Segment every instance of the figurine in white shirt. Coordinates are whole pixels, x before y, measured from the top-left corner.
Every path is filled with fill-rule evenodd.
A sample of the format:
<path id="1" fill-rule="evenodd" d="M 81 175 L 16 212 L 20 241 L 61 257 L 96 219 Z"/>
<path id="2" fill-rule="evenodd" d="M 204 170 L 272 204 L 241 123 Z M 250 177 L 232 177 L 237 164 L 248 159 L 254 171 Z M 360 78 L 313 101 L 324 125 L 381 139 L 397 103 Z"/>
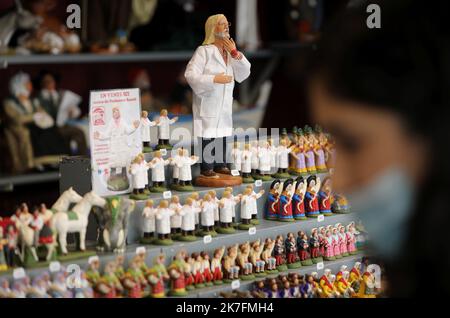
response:
<path id="1" fill-rule="evenodd" d="M 148 182 L 148 171 L 149 167 L 148 163 L 144 159 L 143 154 L 138 154 L 132 162 L 130 169 L 130 173 L 132 177 L 133 194 L 129 197 L 136 200 L 141 200 L 146 198 L 146 194 L 144 192 L 147 186 Z"/>
<path id="2" fill-rule="evenodd" d="M 236 196 L 233 193 L 233 187 L 226 187 L 225 190 L 226 191 L 230 192 L 230 198 L 235 201 L 238 202 L 240 201 L 242 195 L 240 194 Z M 236 205 L 234 205 L 232 211 L 232 225 L 233 227 L 237 227 L 236 220 Z"/>
<path id="3" fill-rule="evenodd" d="M 214 208 L 214 226 L 217 227 L 219 226 L 219 218 L 220 220 L 219 213 L 219 200 L 217 197 L 216 191 L 215 190 L 211 190 L 207 192 L 211 196 Z"/>
<path id="4" fill-rule="evenodd" d="M 271 167 L 274 171 L 271 172 L 276 172 L 278 169 L 277 147 L 273 138 L 269 138 L 268 140 L 270 147 L 270 155 L 271 161 L 270 163 Z"/>
<path id="5" fill-rule="evenodd" d="M 182 217 L 181 229 L 182 231 L 181 235 L 178 240 L 185 241 L 192 241 L 197 240 L 194 233 L 196 225 L 195 219 L 197 215 L 201 212 L 201 207 L 194 207 L 194 200 L 191 198 L 187 198 L 185 203 L 181 209 L 180 214 Z"/>
<path id="6" fill-rule="evenodd" d="M 155 218 L 157 213 L 157 209 L 155 207 L 154 209 L 154 204 L 153 200 L 147 200 L 144 208 L 142 212 L 143 220 L 143 237 L 142 242 L 147 244 L 152 243 L 153 239 L 154 239 L 155 225 Z"/>
<path id="7" fill-rule="evenodd" d="M 142 111 L 141 114 L 140 125 L 141 137 L 143 144 L 143 151 L 146 152 L 151 152 L 152 150 L 150 143 L 151 141 L 150 128 L 156 125 L 158 123 L 155 121 L 150 121 L 148 117 L 148 112 L 146 111 Z"/>
<path id="8" fill-rule="evenodd" d="M 167 200 L 161 200 L 157 210 L 156 217 L 156 231 L 158 236 L 158 240 L 154 243 L 161 245 L 169 245 L 173 243 L 170 237 L 171 227 L 171 217 L 176 213 L 171 209 L 169 208 L 169 204 Z"/>
<path id="9" fill-rule="evenodd" d="M 175 195 L 171 197 L 171 201 L 169 207 L 174 213 L 171 217 L 170 221 L 171 223 L 171 233 L 172 237 L 173 237 L 180 234 L 181 232 L 182 217 L 180 213 L 181 211 L 182 206 L 180 203 L 179 197 Z"/>
<path id="10" fill-rule="evenodd" d="M 239 142 L 235 141 L 231 152 L 232 165 L 232 169 L 234 169 L 240 172 L 241 172 L 242 168 L 242 149 L 241 151 Z"/>
<path id="11" fill-rule="evenodd" d="M 252 154 L 251 159 L 251 171 L 252 175 L 256 175 L 260 173 L 259 170 L 259 164 L 258 149 L 259 151 L 258 141 L 252 141 L 251 144 L 250 150 Z"/>
<path id="12" fill-rule="evenodd" d="M 182 156 L 178 162 L 177 164 L 179 168 L 179 178 L 180 190 L 182 190 L 184 186 L 192 186 L 192 165 L 194 165 L 199 159 L 199 157 L 195 156 L 189 156 L 189 152 L 187 149 L 183 149 Z"/>
<path id="13" fill-rule="evenodd" d="M 155 153 L 154 151 L 154 158 L 149 162 L 149 166 L 152 170 L 152 187 L 150 190 L 153 192 L 163 192 L 167 190 L 164 186 L 165 178 L 165 166 L 169 164 L 171 162 L 168 160 L 164 160 L 160 151 L 156 151 Z"/>
<path id="14" fill-rule="evenodd" d="M 244 183 L 251 183 L 255 181 L 251 175 L 252 163 L 252 159 L 253 155 L 250 148 L 250 144 L 246 143 L 244 146 L 244 149 L 241 154 L 241 161 L 242 165 L 241 168 L 243 180 Z"/>
<path id="15" fill-rule="evenodd" d="M 34 237 L 33 244 L 36 248 L 37 247 L 39 243 L 39 239 L 40 233 L 44 225 L 44 222 L 43 218 L 40 213 L 38 208 L 36 207 L 33 211 L 33 218 L 32 216 L 30 223 L 29 221 L 29 225 L 34 231 Z"/>
<path id="16" fill-rule="evenodd" d="M 215 236 L 214 225 L 214 218 L 215 206 L 216 204 L 213 199 L 209 193 L 207 193 L 204 197 L 201 204 L 201 223 L 203 231 L 202 232 L 203 236 L 208 235 Z"/>
<path id="17" fill-rule="evenodd" d="M 157 149 L 170 149 L 173 147 L 169 144 L 170 136 L 170 125 L 174 124 L 178 119 L 178 117 L 175 117 L 171 119 L 170 120 L 168 116 L 168 112 L 165 108 L 160 111 L 160 116 L 158 120 L 157 119 L 158 135 L 158 144 L 156 148 Z"/>
<path id="18" fill-rule="evenodd" d="M 278 173 L 280 174 L 287 173 L 287 170 L 289 166 L 289 154 L 291 153 L 292 149 L 292 148 L 287 146 L 287 140 L 281 138 L 280 143 L 280 144 L 277 150 L 278 166 Z"/>
<path id="19" fill-rule="evenodd" d="M 270 145 L 268 141 L 263 141 L 260 146 L 258 150 L 259 168 L 260 175 L 261 177 L 264 181 L 268 181 L 272 179 L 270 176 L 271 166 L 271 150 Z"/>
<path id="20" fill-rule="evenodd" d="M 236 231 L 232 225 L 233 219 L 233 215 L 235 210 L 235 206 L 239 201 L 239 197 L 233 197 L 231 191 L 225 190 L 222 198 L 219 202 L 219 206 L 220 210 L 219 212 L 220 216 L 220 227 L 216 228 L 219 233 L 228 234 L 234 233 Z"/>
<path id="21" fill-rule="evenodd" d="M 194 192 L 190 195 L 189 199 L 190 197 L 193 201 L 193 206 L 197 211 L 197 209 L 201 211 L 201 201 L 200 196 L 198 192 Z M 195 229 L 196 231 L 200 231 L 200 213 L 196 213 L 195 216 Z"/>
<path id="22" fill-rule="evenodd" d="M 183 148 L 179 148 L 176 150 L 176 154 L 171 159 L 170 164 L 172 167 L 173 171 L 172 180 L 172 184 L 176 186 L 177 185 L 179 184 L 179 175 L 180 171 L 179 164 L 178 164 L 182 157 L 183 153 Z"/>

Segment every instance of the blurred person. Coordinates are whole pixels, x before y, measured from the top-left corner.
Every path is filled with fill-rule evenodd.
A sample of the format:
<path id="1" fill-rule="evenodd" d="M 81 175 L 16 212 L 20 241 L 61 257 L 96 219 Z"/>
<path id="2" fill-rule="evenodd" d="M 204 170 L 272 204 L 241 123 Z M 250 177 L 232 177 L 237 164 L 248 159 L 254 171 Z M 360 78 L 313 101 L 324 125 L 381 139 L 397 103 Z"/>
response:
<path id="1" fill-rule="evenodd" d="M 73 93 L 67 90 L 57 89 L 57 76 L 50 72 L 46 71 L 41 71 L 36 80 L 39 90 L 37 98 L 42 108 L 52 117 L 55 122 L 57 122 L 57 118 L 60 111 L 65 93 Z M 68 124 L 67 120 L 76 119 L 80 116 L 81 111 L 78 105 L 69 105 L 67 113 L 67 118 L 66 122 L 56 126 L 60 134 L 64 139 L 68 147 L 70 147 L 71 142 L 75 142 L 77 146 L 77 154 L 82 155 L 87 155 L 87 148 L 86 137 L 83 131 L 79 128 L 73 125 Z"/>
<path id="2" fill-rule="evenodd" d="M 55 128 L 53 119 L 43 110 L 37 100 L 31 99 L 31 95 L 33 88 L 29 75 L 25 73 L 20 72 L 11 78 L 9 85 L 10 97 L 6 98 L 3 103 L 3 114 L 5 118 L 5 135 L 8 147 L 11 155 L 12 169 L 14 173 L 22 173 L 33 168 L 42 168 L 40 164 L 57 163 L 57 158 L 52 156 L 68 153 L 68 148 L 65 146 L 64 141 Z M 38 157 L 43 160 L 34 160 Z"/>
<path id="3" fill-rule="evenodd" d="M 140 89 L 141 111 L 146 111 L 149 113 L 154 112 L 158 112 L 163 109 L 163 104 L 159 99 L 155 98 L 152 92 L 151 87 L 151 77 L 147 70 L 142 68 L 134 68 L 129 71 L 128 78 L 131 87 L 138 88 Z"/>
<path id="4" fill-rule="evenodd" d="M 433 6 L 423 6 L 422 2 L 414 0 L 370 1 L 381 5 L 382 26 L 378 29 L 368 29 L 366 6 L 356 6 L 344 12 L 332 22 L 319 43 L 310 75 L 309 89 L 312 114 L 315 122 L 321 125 L 335 137 L 337 153 L 333 184 L 335 191 L 348 193 L 353 210 L 357 212 L 370 236 L 369 242 L 373 252 L 385 264 L 390 296 L 423 296 L 424 289 L 433 291 L 430 295 L 450 295 L 450 272 L 442 269 L 450 268 L 449 252 L 445 247 L 450 219 L 448 208 L 448 192 L 450 188 L 450 155 L 449 151 L 450 131 L 446 124 L 449 120 L 450 100 L 448 89 L 450 82 L 450 36 L 447 24 L 448 9 L 443 1 L 435 2 Z M 433 279 L 423 280 L 424 273 Z"/>

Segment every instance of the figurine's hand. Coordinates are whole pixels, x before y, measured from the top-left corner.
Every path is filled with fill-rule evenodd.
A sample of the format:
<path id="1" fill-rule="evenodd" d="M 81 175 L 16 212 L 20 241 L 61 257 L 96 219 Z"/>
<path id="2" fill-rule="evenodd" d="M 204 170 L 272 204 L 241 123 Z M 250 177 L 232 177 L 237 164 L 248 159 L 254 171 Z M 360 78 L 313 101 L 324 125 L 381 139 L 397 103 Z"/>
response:
<path id="1" fill-rule="evenodd" d="M 174 122 L 178 121 L 179 117 L 174 117 L 173 120 Z"/>
<path id="2" fill-rule="evenodd" d="M 231 38 L 229 39 L 224 39 L 224 49 L 229 53 L 230 53 L 234 50 L 236 50 L 236 45 L 233 39 Z"/>
<path id="3" fill-rule="evenodd" d="M 214 83 L 219 84 L 226 84 L 231 83 L 233 79 L 232 76 L 226 75 L 224 74 L 226 73 L 222 73 L 217 75 L 214 77 Z"/>

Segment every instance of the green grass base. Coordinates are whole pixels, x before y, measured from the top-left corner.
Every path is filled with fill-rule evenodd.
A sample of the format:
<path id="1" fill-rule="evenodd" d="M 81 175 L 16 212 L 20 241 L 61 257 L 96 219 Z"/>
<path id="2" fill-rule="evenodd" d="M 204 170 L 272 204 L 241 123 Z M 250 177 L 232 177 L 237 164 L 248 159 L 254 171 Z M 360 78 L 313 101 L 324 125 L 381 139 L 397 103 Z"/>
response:
<path id="1" fill-rule="evenodd" d="M 244 183 L 248 184 L 250 183 L 254 183 L 255 179 L 251 177 L 244 177 L 242 178 L 243 182 Z"/>
<path id="2" fill-rule="evenodd" d="M 301 265 L 304 266 L 309 266 L 313 265 L 313 261 L 310 259 L 306 259 L 308 260 L 301 261 Z"/>
<path id="3" fill-rule="evenodd" d="M 187 294 L 189 293 L 185 290 L 183 291 L 170 291 L 169 295 L 175 297 L 181 297 L 189 295 Z"/>
<path id="4" fill-rule="evenodd" d="M 287 265 L 285 264 L 277 266 L 277 270 L 280 272 L 287 271 L 288 269 Z"/>
<path id="5" fill-rule="evenodd" d="M 334 256 L 332 257 L 324 257 L 322 258 L 326 261 L 335 261 L 336 259 Z"/>
<path id="6" fill-rule="evenodd" d="M 186 286 L 186 290 L 191 291 L 196 289 L 194 285 L 188 285 L 190 286 Z"/>
<path id="7" fill-rule="evenodd" d="M 215 285 L 222 285 L 224 282 L 221 280 L 217 280 L 212 283 Z"/>
<path id="8" fill-rule="evenodd" d="M 293 222 L 296 220 L 293 218 L 282 218 L 284 219 L 278 218 L 280 219 L 276 219 L 280 222 Z"/>
<path id="9" fill-rule="evenodd" d="M 151 147 L 143 147 L 143 151 L 141 152 L 145 153 L 149 153 L 153 152 L 153 148 Z"/>
<path id="10" fill-rule="evenodd" d="M 341 255 L 335 255 L 335 258 L 337 259 L 341 259 L 344 257 Z"/>
<path id="11" fill-rule="evenodd" d="M 256 273 L 254 274 L 256 278 L 257 277 L 266 277 L 267 275 L 267 273 L 265 272 L 259 272 L 261 273 Z"/>
<path id="12" fill-rule="evenodd" d="M 327 216 L 331 216 L 334 214 L 332 213 L 323 213 L 323 215 L 329 217 Z"/>
<path id="13" fill-rule="evenodd" d="M 266 270 L 267 275 L 272 275 L 280 273 L 279 272 L 279 271 L 275 269 L 276 270 Z"/>
<path id="14" fill-rule="evenodd" d="M 294 220 L 300 221 L 304 220 L 308 220 L 309 219 L 305 216 L 303 217 L 294 217 Z"/>
<path id="15" fill-rule="evenodd" d="M 149 238 L 141 238 L 140 241 L 141 244 L 153 244 L 155 240 L 155 238 L 153 237 Z"/>
<path id="16" fill-rule="evenodd" d="M 316 264 L 322 262 L 323 262 L 323 258 L 321 257 L 316 257 L 318 258 L 313 258 L 311 259 L 314 264 Z"/>
<path id="17" fill-rule="evenodd" d="M 287 264 L 288 269 L 296 269 L 301 267 L 302 266 L 301 262 L 294 262 L 296 263 Z"/>
<path id="18" fill-rule="evenodd" d="M 204 288 L 205 286 L 205 284 L 201 283 L 199 284 L 195 284 L 195 288 L 200 289 L 200 288 Z"/>
<path id="19" fill-rule="evenodd" d="M 252 274 L 248 274 L 250 275 L 242 275 L 241 274 L 240 279 L 244 281 L 254 280 L 255 278 L 256 277 Z"/>
<path id="20" fill-rule="evenodd" d="M 146 200 L 148 199 L 148 195 L 144 193 L 142 194 L 131 194 L 129 197 L 130 199 L 139 201 Z"/>
<path id="21" fill-rule="evenodd" d="M 185 235 L 181 235 L 177 237 L 176 240 L 181 241 L 188 242 L 192 242 L 197 240 L 198 239 L 197 237 L 192 235 L 188 235 L 184 236 Z"/>
<path id="22" fill-rule="evenodd" d="M 206 288 L 207 287 L 211 287 L 214 286 L 214 283 L 212 282 L 209 282 L 205 283 Z"/>
<path id="23" fill-rule="evenodd" d="M 274 177 L 272 178 L 281 179 L 286 179 L 291 178 L 291 174 L 289 173 L 276 173 L 272 175 Z"/>
<path id="24" fill-rule="evenodd" d="M 173 148 L 173 146 L 169 144 L 167 145 L 163 145 L 159 144 L 155 146 L 155 150 L 162 150 L 160 149 L 172 150 Z"/>
<path id="25" fill-rule="evenodd" d="M 253 224 L 242 224 L 242 223 L 238 225 L 238 229 L 241 230 L 247 230 L 251 228 L 252 226 L 253 228 Z"/>
<path id="26" fill-rule="evenodd" d="M 260 223 L 258 219 L 251 219 L 250 223 L 254 225 L 259 225 Z"/>
<path id="27" fill-rule="evenodd" d="M 351 255 L 348 253 L 344 253 L 340 255 L 342 255 L 342 257 L 347 257 Z"/>
<path id="28" fill-rule="evenodd" d="M 225 228 L 223 227 L 217 227 L 216 230 L 218 233 L 223 234 L 232 234 L 236 232 L 236 229 L 232 227 Z"/>
<path id="29" fill-rule="evenodd" d="M 170 186 L 171 190 L 173 190 L 181 192 L 191 192 L 195 191 L 195 190 L 194 186 L 190 185 L 185 185 L 183 186 L 174 184 Z"/>
<path id="30" fill-rule="evenodd" d="M 204 236 L 202 237 L 209 235 L 211 235 L 211 237 L 216 237 L 218 235 L 216 231 L 212 230 L 214 231 L 200 231 L 200 236 Z"/>
<path id="31" fill-rule="evenodd" d="M 154 244 L 157 245 L 168 246 L 173 244 L 173 240 L 171 239 L 155 239 Z"/>
<path id="32" fill-rule="evenodd" d="M 154 193 L 162 193 L 168 190 L 167 189 L 166 187 L 150 187 L 150 191 Z"/>

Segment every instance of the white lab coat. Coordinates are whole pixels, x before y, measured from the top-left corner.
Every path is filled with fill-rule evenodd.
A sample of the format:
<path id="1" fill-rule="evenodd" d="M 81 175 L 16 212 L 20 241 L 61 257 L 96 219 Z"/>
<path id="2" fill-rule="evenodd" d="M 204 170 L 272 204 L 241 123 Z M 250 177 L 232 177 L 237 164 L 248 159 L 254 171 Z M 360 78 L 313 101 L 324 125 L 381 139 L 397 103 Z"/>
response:
<path id="1" fill-rule="evenodd" d="M 180 213 L 182 217 L 181 229 L 184 231 L 194 231 L 196 222 L 195 221 L 196 216 L 200 211 L 201 210 L 194 207 L 195 206 L 184 205 Z"/>
<path id="2" fill-rule="evenodd" d="M 219 200 L 217 197 L 213 199 L 214 209 L 214 221 L 219 221 Z"/>
<path id="3" fill-rule="evenodd" d="M 149 167 L 148 167 L 146 162 L 144 161 L 141 163 L 133 163 L 130 168 L 132 177 L 132 185 L 133 189 L 141 189 L 145 188 L 148 183 L 148 172 Z"/>
<path id="4" fill-rule="evenodd" d="M 155 182 L 164 182 L 165 180 L 165 176 L 164 172 L 165 168 L 164 167 L 169 164 L 169 160 L 165 160 L 162 158 L 157 158 L 155 157 L 149 164 L 149 165 L 152 170 L 152 181 Z"/>
<path id="5" fill-rule="evenodd" d="M 251 167 L 252 157 L 253 155 L 251 151 L 245 150 L 243 150 L 241 155 L 242 161 L 242 172 L 245 173 L 250 173 L 251 171 Z"/>
<path id="6" fill-rule="evenodd" d="M 159 118 L 159 123 L 157 124 L 158 128 L 158 137 L 159 139 L 168 140 L 170 139 L 170 125 L 174 123 L 175 123 L 175 119 L 170 119 L 166 116 L 162 116 L 160 117 Z"/>
<path id="7" fill-rule="evenodd" d="M 232 120 L 232 110 L 234 81 L 228 84 L 218 84 L 214 83 L 214 77 L 219 74 L 224 73 L 231 76 L 239 83 L 247 79 L 250 74 L 251 63 L 242 55 L 241 60 L 233 59 L 228 53 L 228 64 L 227 66 L 219 50 L 214 44 L 199 46 L 186 67 L 185 75 L 186 79 L 193 91 L 193 107 L 194 137 L 213 138 L 231 136 L 233 127 Z"/>
<path id="8" fill-rule="evenodd" d="M 239 171 L 243 170 L 242 169 L 242 150 L 238 148 L 233 148 L 231 152 L 232 158 L 232 162 L 234 166 L 233 168 Z"/>
<path id="9" fill-rule="evenodd" d="M 200 219 L 200 215 L 201 209 L 200 202 L 196 200 L 194 200 L 193 203 L 193 205 L 196 211 L 197 211 L 199 212 L 195 214 L 195 224 L 199 224 Z"/>
<path id="10" fill-rule="evenodd" d="M 278 167 L 284 169 L 288 168 L 289 164 L 289 154 L 291 151 L 291 149 L 281 145 L 278 148 L 277 157 L 278 155 Z"/>
<path id="11" fill-rule="evenodd" d="M 260 147 L 258 152 L 259 164 L 259 170 L 262 172 L 269 173 L 271 169 L 271 154 L 270 149 L 263 147 L 261 149 Z"/>
<path id="12" fill-rule="evenodd" d="M 143 210 L 142 214 L 144 218 L 143 223 L 143 232 L 146 233 L 150 233 L 155 232 L 155 217 L 157 212 L 157 208 L 145 207 Z"/>
<path id="13" fill-rule="evenodd" d="M 252 154 L 251 161 L 251 169 L 256 170 L 260 169 L 259 168 L 259 159 L 258 154 L 259 148 L 257 147 L 251 147 L 251 150 L 250 150 Z"/>
<path id="14" fill-rule="evenodd" d="M 175 212 L 171 217 L 170 221 L 171 223 L 171 228 L 180 228 L 182 223 L 182 217 L 179 212 L 181 210 L 182 206 L 180 203 L 171 203 L 169 206 L 169 208 Z"/>
<path id="15" fill-rule="evenodd" d="M 176 165 L 179 167 L 179 180 L 182 181 L 191 181 L 192 179 L 192 175 L 191 166 L 197 162 L 197 160 L 195 160 L 188 156 L 182 156 Z"/>
<path id="16" fill-rule="evenodd" d="M 215 206 L 214 202 L 210 201 L 204 201 L 203 204 L 201 214 L 201 225 L 204 226 L 213 226 L 214 224 L 214 216 Z"/>
<path id="17" fill-rule="evenodd" d="M 257 215 L 257 199 L 258 199 L 263 195 L 260 193 L 256 193 L 253 191 L 250 198 L 250 204 L 251 214 L 253 215 Z"/>
<path id="18" fill-rule="evenodd" d="M 158 208 L 156 218 L 156 232 L 159 234 L 170 234 L 171 228 L 171 221 L 170 223 L 171 218 L 175 212 L 172 210 L 168 208 Z"/>
<path id="19" fill-rule="evenodd" d="M 271 146 L 270 151 L 270 164 L 272 168 L 278 168 L 277 151 L 277 150 L 276 146 Z"/>
<path id="20" fill-rule="evenodd" d="M 141 138 L 143 142 L 150 142 L 150 127 L 152 127 L 156 125 L 156 123 L 152 121 L 151 121 L 147 118 L 141 118 L 140 124 Z"/>
<path id="21" fill-rule="evenodd" d="M 179 172 L 180 170 L 178 162 L 182 159 L 182 156 L 181 156 L 177 154 L 173 157 L 170 165 L 172 166 L 173 170 L 173 179 L 179 179 Z"/>
<path id="22" fill-rule="evenodd" d="M 241 199 L 241 216 L 240 214 L 241 219 L 251 219 L 252 217 L 251 205 L 252 203 L 252 196 L 247 195 L 243 195 Z"/>
<path id="23" fill-rule="evenodd" d="M 220 222 L 225 223 L 231 223 L 232 221 L 233 213 L 236 203 L 232 198 L 222 198 L 221 202 L 223 203 L 223 207 L 220 207 Z"/>
<path id="24" fill-rule="evenodd" d="M 129 148 L 130 146 L 128 142 L 127 137 L 132 134 L 136 130 L 133 126 L 126 124 L 121 118 L 117 124 L 115 120 L 111 119 L 107 127 L 103 132 L 99 132 L 99 140 L 110 140 L 110 167 L 118 168 L 122 167 L 126 167 L 131 160 L 132 155 Z"/>

